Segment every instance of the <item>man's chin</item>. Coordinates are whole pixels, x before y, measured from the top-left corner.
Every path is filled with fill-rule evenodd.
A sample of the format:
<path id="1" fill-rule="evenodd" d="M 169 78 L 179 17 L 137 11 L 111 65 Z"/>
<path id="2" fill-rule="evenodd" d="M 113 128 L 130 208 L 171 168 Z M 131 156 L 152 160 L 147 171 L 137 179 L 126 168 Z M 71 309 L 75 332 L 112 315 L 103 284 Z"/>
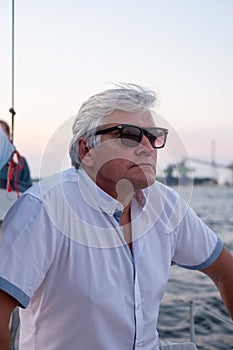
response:
<path id="1" fill-rule="evenodd" d="M 155 181 L 155 176 L 151 177 L 149 177 L 142 179 L 139 180 L 134 182 L 134 187 L 135 191 L 138 191 L 145 188 L 149 187 L 153 185 Z"/>

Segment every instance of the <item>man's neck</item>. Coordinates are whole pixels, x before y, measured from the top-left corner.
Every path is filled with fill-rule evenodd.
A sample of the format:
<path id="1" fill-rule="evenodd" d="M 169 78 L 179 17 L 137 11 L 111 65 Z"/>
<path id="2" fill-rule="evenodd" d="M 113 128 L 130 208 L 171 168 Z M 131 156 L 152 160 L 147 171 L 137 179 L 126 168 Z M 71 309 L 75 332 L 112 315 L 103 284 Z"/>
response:
<path id="1" fill-rule="evenodd" d="M 127 212 L 128 211 L 131 204 L 132 199 L 134 195 L 134 189 L 132 185 L 129 181 L 124 179 L 120 180 L 117 184 L 108 183 L 106 184 L 102 182 L 104 181 L 99 181 L 98 177 L 94 177 L 90 171 L 87 170 L 89 169 L 84 168 L 87 174 L 96 184 L 99 187 L 105 192 L 118 201 L 122 204 L 126 211 Z"/>

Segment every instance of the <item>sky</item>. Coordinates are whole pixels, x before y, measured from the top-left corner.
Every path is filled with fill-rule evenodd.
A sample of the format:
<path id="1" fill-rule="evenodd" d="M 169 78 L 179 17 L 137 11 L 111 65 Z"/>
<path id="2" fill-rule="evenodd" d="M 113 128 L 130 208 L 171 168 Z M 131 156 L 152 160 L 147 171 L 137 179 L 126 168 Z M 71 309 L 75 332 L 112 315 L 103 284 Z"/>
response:
<path id="1" fill-rule="evenodd" d="M 167 148 L 159 152 L 159 169 L 160 173 L 171 162 L 179 163 L 183 158 L 195 158 L 211 162 L 214 153 L 215 162 L 228 165 L 233 161 L 232 146 L 233 114 L 233 0 L 119 0 L 115 1 L 97 0 L 39 0 L 15 0 L 15 62 L 14 107 L 16 112 L 14 142 L 20 152 L 27 158 L 33 177 L 46 176 L 60 168 L 69 166 L 67 151 L 70 138 L 72 121 L 82 103 L 93 94 L 112 87 L 114 83 L 125 82 L 140 84 L 158 92 L 158 105 L 156 112 L 161 115 L 160 124 L 170 129 Z M 9 109 L 12 105 L 11 66 L 11 1 L 0 0 L 0 118 L 12 123 Z M 201 172 L 211 175 L 211 168 L 195 164 L 196 175 Z M 220 175 L 229 177 L 229 169 Z"/>

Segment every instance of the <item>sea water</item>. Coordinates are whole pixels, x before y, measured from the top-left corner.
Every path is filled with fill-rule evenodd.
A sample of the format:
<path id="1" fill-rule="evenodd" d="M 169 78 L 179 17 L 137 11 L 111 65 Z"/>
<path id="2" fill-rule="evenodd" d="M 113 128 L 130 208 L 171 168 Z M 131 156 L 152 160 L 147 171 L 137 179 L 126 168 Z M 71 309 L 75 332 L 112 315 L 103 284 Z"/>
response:
<path id="1" fill-rule="evenodd" d="M 212 281 L 206 276 L 198 271 L 191 271 L 175 266 L 172 267 L 169 281 L 166 293 L 162 301 L 158 324 L 158 328 L 161 340 L 180 342 L 190 340 L 190 319 L 189 314 L 191 302 L 192 304 L 195 323 L 195 343 L 199 350 L 229 350 L 233 349 L 233 323 L 227 313 L 218 291 Z M 195 186 L 192 188 L 184 186 L 181 190 L 183 196 L 189 201 L 191 206 L 207 225 L 217 233 L 229 250 L 233 253 L 233 187 L 216 187 Z"/>

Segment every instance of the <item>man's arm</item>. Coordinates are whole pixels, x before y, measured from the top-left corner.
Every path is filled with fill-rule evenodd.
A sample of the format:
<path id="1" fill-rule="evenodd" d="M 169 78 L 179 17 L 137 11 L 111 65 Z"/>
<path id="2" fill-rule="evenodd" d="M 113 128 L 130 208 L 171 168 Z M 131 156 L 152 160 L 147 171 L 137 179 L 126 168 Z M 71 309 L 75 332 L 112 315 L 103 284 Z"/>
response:
<path id="1" fill-rule="evenodd" d="M 214 282 L 219 290 L 222 297 L 224 303 L 233 321 L 233 257 L 227 248 L 224 246 L 220 255 L 216 261 L 212 265 L 205 269 L 201 270 L 204 273 L 210 277 Z"/>
<path id="2" fill-rule="evenodd" d="M 12 297 L 5 292 L 1 290 L 0 291 L 0 349 L 3 350 L 8 350 L 9 348 L 9 337 L 10 339 L 9 330 L 9 325 L 11 313 L 12 313 L 14 309 L 18 304 L 18 302 Z"/>

